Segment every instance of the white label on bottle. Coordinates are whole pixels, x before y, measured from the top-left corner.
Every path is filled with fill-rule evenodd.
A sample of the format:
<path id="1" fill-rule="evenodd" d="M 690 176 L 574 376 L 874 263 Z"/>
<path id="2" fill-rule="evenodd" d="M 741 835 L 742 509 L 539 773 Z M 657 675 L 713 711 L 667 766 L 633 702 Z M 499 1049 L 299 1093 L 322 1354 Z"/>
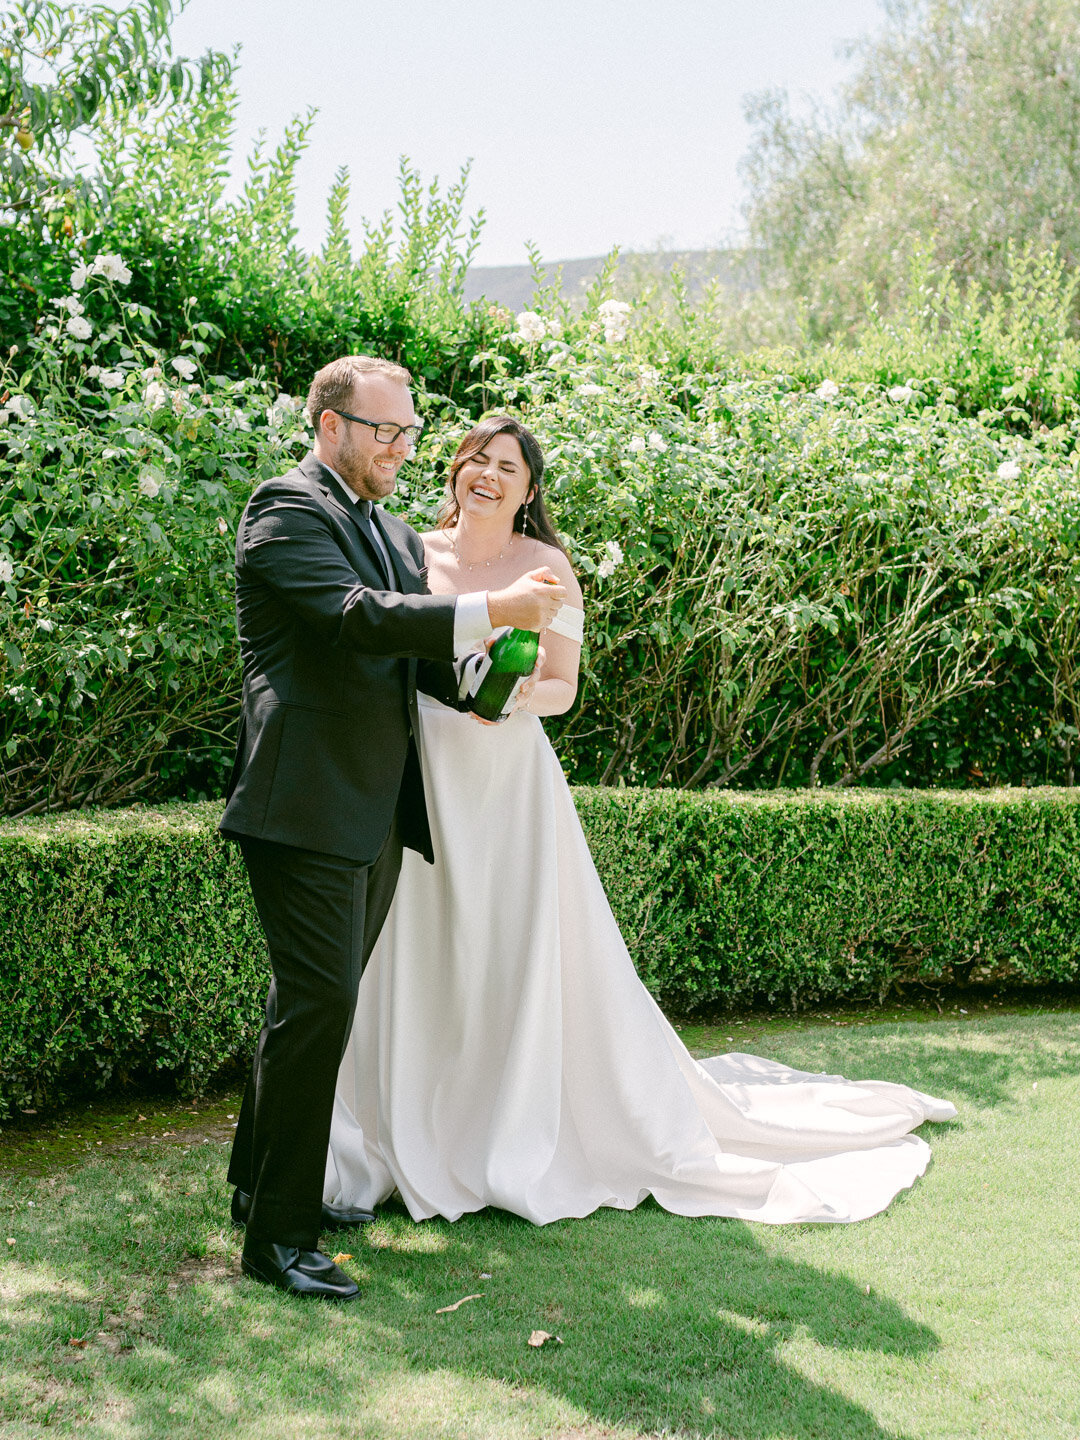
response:
<path id="1" fill-rule="evenodd" d="M 463 700 L 470 699 L 476 694 L 491 665 L 490 655 L 486 652 L 481 652 L 469 657 L 466 661 L 463 670 L 459 688 L 459 699 Z"/>
<path id="2" fill-rule="evenodd" d="M 477 692 L 491 665 L 490 645 L 467 657 L 463 664 L 459 682 L 458 698 L 462 701 L 472 698 Z M 492 643 L 509 632 L 510 627 L 504 626 L 494 630 L 489 638 Z"/>

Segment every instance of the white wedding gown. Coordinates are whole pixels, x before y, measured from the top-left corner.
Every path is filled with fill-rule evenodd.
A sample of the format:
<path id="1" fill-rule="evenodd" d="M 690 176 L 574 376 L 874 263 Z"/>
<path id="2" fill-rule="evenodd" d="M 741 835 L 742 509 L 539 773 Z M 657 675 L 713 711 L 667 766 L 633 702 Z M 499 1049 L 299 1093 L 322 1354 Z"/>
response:
<path id="1" fill-rule="evenodd" d="M 490 728 L 421 696 L 423 763 L 436 860 L 433 867 L 408 850 L 390 915 L 361 982 L 355 1021 L 338 1080 L 324 1194 L 329 1204 L 372 1207 L 398 1191 L 413 1218 L 457 1217 L 493 1205 L 541 1224 L 610 1206 L 629 1210 L 650 1194 L 667 1210 L 685 1216 L 718 1215 L 769 1222 L 855 1221 L 877 1213 L 925 1171 L 931 1151 L 913 1128 L 956 1115 L 953 1105 L 897 1084 L 804 1073 L 745 1053 L 694 1061 L 637 977 L 594 867 L 565 779 L 538 718 L 521 712 Z"/>

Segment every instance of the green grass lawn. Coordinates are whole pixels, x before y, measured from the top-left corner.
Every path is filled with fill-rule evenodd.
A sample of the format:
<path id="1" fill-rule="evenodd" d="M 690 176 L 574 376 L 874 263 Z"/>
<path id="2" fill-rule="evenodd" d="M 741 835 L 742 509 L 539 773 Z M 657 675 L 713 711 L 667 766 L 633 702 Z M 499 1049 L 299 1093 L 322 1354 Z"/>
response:
<path id="1" fill-rule="evenodd" d="M 809 1069 L 901 1080 L 955 1100 L 960 1120 L 924 1130 L 936 1156 L 926 1176 L 885 1214 L 853 1226 L 768 1228 L 735 1221 L 674 1219 L 652 1204 L 539 1229 L 500 1213 L 414 1226 L 403 1210 L 386 1207 L 374 1227 L 329 1238 L 366 1291 L 361 1303 L 337 1310 L 292 1300 L 239 1278 L 237 1238 L 226 1225 L 225 1157 L 234 1096 L 201 1106 L 96 1107 L 5 1142 L 0 1255 L 0 1436 L 74 1433 L 94 1437 L 522 1437 L 726 1436 L 747 1440 L 882 1440 L 886 1437 L 1080 1437 L 1077 1312 L 1080 1211 L 1080 1013 L 962 1014 L 953 1017 L 857 1024 L 852 1014 L 770 1026 L 748 1021 L 683 1029 L 698 1054 L 743 1047 Z M 560 1336 L 539 1350 L 526 1343 L 535 1328 Z M 479 1295 L 449 1314 L 438 1308 Z"/>

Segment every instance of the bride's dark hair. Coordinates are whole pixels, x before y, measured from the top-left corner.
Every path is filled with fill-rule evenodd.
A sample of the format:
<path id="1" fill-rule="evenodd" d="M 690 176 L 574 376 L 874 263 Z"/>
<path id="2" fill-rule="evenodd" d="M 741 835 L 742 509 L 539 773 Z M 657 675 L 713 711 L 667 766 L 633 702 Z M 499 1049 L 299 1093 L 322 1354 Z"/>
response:
<path id="1" fill-rule="evenodd" d="M 455 527 L 461 510 L 456 495 L 456 481 L 462 466 L 485 448 L 497 434 L 508 434 L 517 441 L 529 473 L 532 498 L 523 503 L 514 516 L 513 530 L 528 535 L 567 553 L 554 528 L 543 499 L 542 480 L 545 464 L 542 450 L 534 435 L 522 423 L 507 415 L 495 415 L 482 420 L 464 436 L 450 464 L 446 495 L 437 513 L 436 525 L 439 529 Z"/>

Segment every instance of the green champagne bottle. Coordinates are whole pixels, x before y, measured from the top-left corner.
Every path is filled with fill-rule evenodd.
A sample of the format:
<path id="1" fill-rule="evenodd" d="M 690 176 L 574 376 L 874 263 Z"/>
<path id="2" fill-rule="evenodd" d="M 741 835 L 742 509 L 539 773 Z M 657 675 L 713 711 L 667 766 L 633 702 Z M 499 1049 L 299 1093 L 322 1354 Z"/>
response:
<path id="1" fill-rule="evenodd" d="M 483 719 L 496 722 L 506 718 L 503 711 L 521 680 L 532 673 L 538 656 L 539 636 L 535 631 L 510 628 L 498 637 L 488 653 L 486 666 L 481 666 L 478 685 L 466 702 L 469 709 Z"/>

